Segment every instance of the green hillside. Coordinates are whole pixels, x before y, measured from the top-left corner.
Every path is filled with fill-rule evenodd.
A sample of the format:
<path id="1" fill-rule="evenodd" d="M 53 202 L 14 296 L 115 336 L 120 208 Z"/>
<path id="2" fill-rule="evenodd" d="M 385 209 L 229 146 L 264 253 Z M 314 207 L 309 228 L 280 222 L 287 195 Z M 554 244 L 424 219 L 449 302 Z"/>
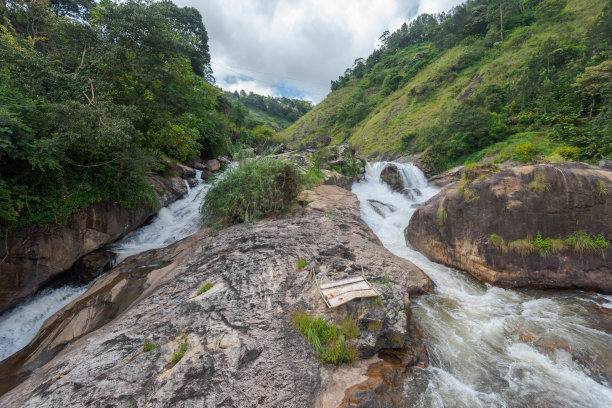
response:
<path id="1" fill-rule="evenodd" d="M 239 92 L 225 92 L 225 96 L 234 104 L 238 103 L 244 110 L 245 119 L 256 123 L 277 131 L 285 129 L 305 114 L 312 109 L 312 103 L 308 101 L 283 97 L 275 97 L 259 95 L 252 92 L 246 93 L 243 89 Z"/>
<path id="2" fill-rule="evenodd" d="M 297 146 L 324 136 L 330 136 L 333 143 L 348 142 L 363 153 L 424 153 L 420 160 L 434 172 L 487 155 L 529 160 L 536 155 L 549 155 L 554 152 L 556 158 L 593 160 L 612 155 L 612 63 L 610 59 L 612 4 L 611 0 L 504 0 L 500 19 L 500 0 L 476 0 L 439 15 L 422 15 L 393 33 L 385 32 L 381 38 L 383 45 L 366 59 L 360 59 L 332 84 L 332 94 L 280 135 L 291 144 Z M 527 155 L 520 156 L 521 149 L 527 149 Z"/>

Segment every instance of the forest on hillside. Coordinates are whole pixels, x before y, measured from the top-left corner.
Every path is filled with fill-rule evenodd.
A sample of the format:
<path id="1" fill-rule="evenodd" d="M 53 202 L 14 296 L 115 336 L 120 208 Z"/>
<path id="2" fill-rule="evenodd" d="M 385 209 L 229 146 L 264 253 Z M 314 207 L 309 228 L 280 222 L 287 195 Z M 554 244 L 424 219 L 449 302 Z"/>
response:
<path id="1" fill-rule="evenodd" d="M 242 90 L 241 91 L 225 92 L 229 100 L 239 102 L 241 106 L 245 108 L 245 117 L 249 120 L 258 121 L 270 128 L 279 131 L 287 127 L 298 119 L 312 109 L 313 104 L 309 101 L 284 97 L 279 97 L 265 96 Z"/>
<path id="2" fill-rule="evenodd" d="M 1 0 L 0 6 L 0 219 L 2 229 L 65 222 L 72 213 L 102 199 L 113 199 L 128 207 L 140 203 L 153 203 L 157 198 L 145 177 L 152 172 L 167 174 L 174 162 L 188 160 L 196 156 L 207 157 L 229 152 L 235 147 L 261 139 L 272 131 L 259 123 L 247 122 L 242 107 L 213 85 L 207 32 L 199 12 L 194 8 L 177 6 L 170 1 L 129 0 L 120 2 L 108 0 Z"/>
<path id="3" fill-rule="evenodd" d="M 331 83 L 332 94 L 301 121 L 314 123 L 309 127 L 298 124 L 284 134 L 297 142 L 325 134 L 331 135 L 334 142 L 345 140 L 368 153 L 374 151 L 412 153 L 423 153 L 421 160 L 433 173 L 496 151 L 508 156 L 498 145 L 510 139 L 520 141 L 525 154 L 514 158 L 530 159 L 537 154 L 548 154 L 553 145 L 562 159 L 593 160 L 612 157 L 612 0 L 474 0 L 460 5 L 445 13 L 420 15 L 394 32 L 385 31 L 380 38 L 381 46 L 365 58 L 360 58 L 337 79 Z"/>

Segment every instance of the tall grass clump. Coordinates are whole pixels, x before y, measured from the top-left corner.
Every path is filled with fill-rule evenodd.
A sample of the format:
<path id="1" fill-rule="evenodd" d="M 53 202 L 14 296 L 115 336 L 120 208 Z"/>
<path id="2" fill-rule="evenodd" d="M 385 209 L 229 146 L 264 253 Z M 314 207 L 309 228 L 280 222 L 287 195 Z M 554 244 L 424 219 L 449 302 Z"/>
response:
<path id="1" fill-rule="evenodd" d="M 315 350 L 317 357 L 321 362 L 337 365 L 353 362 L 357 359 L 358 355 L 357 348 L 349 339 L 357 338 L 359 334 L 359 329 L 353 318 L 346 317 L 342 320 L 339 328 L 336 324 L 329 323 L 322 317 L 318 316 L 314 318 L 304 311 L 300 311 L 295 313 L 292 318 L 292 323 L 295 329 L 305 337 Z"/>
<path id="2" fill-rule="evenodd" d="M 294 203 L 303 185 L 303 177 L 293 164 L 275 159 L 263 159 L 255 160 L 245 160 L 235 169 L 228 172 L 223 179 L 217 181 L 208 192 L 202 204 L 201 210 L 204 221 L 217 228 L 244 222 L 251 222 L 266 215 L 285 211 Z"/>
<path id="3" fill-rule="evenodd" d="M 610 246 L 610 242 L 605 239 L 603 233 L 596 235 L 591 235 L 583 231 L 576 231 L 567 238 L 566 241 L 567 245 L 576 253 L 581 256 L 585 254 L 595 254 L 601 251 L 603 257 L 603 250 L 608 248 Z"/>
<path id="4" fill-rule="evenodd" d="M 533 192 L 537 194 L 550 191 L 552 187 L 551 183 L 550 183 L 543 173 L 536 173 L 531 181 L 526 186 Z"/>

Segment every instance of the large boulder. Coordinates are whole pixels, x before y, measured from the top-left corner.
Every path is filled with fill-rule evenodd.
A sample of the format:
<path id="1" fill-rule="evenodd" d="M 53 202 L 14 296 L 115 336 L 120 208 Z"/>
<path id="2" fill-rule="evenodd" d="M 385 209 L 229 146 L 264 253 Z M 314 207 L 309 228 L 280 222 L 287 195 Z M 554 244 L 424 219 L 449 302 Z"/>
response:
<path id="1" fill-rule="evenodd" d="M 355 194 L 335 186 L 321 186 L 307 193 L 309 203 L 305 209 L 295 208 L 291 213 L 263 220 L 253 225 L 242 224 L 216 231 L 205 230 L 163 249 L 149 251 L 127 259 L 97 281 L 87 292 L 47 320 L 35 339 L 22 350 L 5 360 L 0 367 L 0 391 L 7 393 L 0 398 L 0 407 L 113 406 L 220 406 L 303 407 L 340 405 L 345 390 L 362 382 L 369 367 L 381 361 L 374 353 L 382 349 L 399 348 L 413 356 L 406 359 L 413 365 L 425 365 L 424 343 L 414 342 L 415 327 L 410 317 L 410 296 L 431 292 L 433 283 L 413 264 L 390 253 L 360 219 L 359 204 Z M 300 309 L 338 323 L 346 315 L 357 319 L 360 334 L 356 340 L 362 358 L 371 358 L 348 368 L 354 375 L 346 377 L 343 370 L 319 362 L 307 340 L 292 327 L 291 315 Z M 313 274 L 323 281 L 361 275 L 361 267 L 381 295 L 379 302 L 370 298 L 353 300 L 335 309 L 327 309 L 313 281 Z M 173 356 L 182 340 L 187 344 L 184 354 L 178 361 Z M 158 346 L 153 351 L 143 352 L 145 338 Z M 298 269 L 297 262 L 300 257 L 308 261 L 307 267 Z M 205 282 L 213 287 L 202 294 L 199 290 Z M 325 391 L 328 384 L 335 384 L 332 390 Z"/>
<path id="2" fill-rule="evenodd" d="M 404 186 L 402 177 L 401 176 L 400 170 L 396 165 L 392 164 L 387 164 L 381 172 L 380 177 L 381 180 L 391 187 L 392 190 L 397 191 L 402 191 Z"/>
<path id="3" fill-rule="evenodd" d="M 221 168 L 221 164 L 219 160 L 215 159 L 211 159 L 206 162 L 206 169 L 212 172 L 216 172 L 220 170 Z"/>
<path id="4" fill-rule="evenodd" d="M 196 171 L 192 168 L 188 166 L 181 163 L 177 163 L 175 166 L 175 170 L 179 177 L 183 179 L 187 179 L 192 178 L 196 176 Z"/>
<path id="5" fill-rule="evenodd" d="M 612 249 L 608 243 L 612 238 L 612 171 L 580 163 L 554 163 L 510 168 L 489 176 L 481 175 L 475 180 L 466 179 L 461 183 L 455 183 L 444 189 L 415 212 L 405 232 L 406 241 L 433 260 L 466 271 L 481 281 L 504 287 L 577 288 L 612 293 Z"/>
<path id="6" fill-rule="evenodd" d="M 73 214 L 64 226 L 39 228 L 31 227 L 8 232 L 0 247 L 0 277 L 0 312 L 19 302 L 36 291 L 44 284 L 71 267 L 79 258 L 112 242 L 141 225 L 161 208 L 141 205 L 127 209 L 115 202 L 105 200 Z M 180 177 L 165 178 L 158 176 L 153 176 L 148 180 L 158 193 L 162 205 L 167 205 L 188 193 L 185 183 Z"/>

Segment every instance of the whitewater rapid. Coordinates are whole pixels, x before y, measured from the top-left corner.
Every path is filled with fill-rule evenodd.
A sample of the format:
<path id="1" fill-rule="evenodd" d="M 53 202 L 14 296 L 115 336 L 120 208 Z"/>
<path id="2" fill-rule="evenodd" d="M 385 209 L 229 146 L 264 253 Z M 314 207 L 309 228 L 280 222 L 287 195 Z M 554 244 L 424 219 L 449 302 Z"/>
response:
<path id="1" fill-rule="evenodd" d="M 507 290 L 482 284 L 462 272 L 430 261 L 423 255 L 406 244 L 403 232 L 416 208 L 437 193 L 438 189 L 429 186 L 422 172 L 411 164 L 396 164 L 401 171 L 404 187 L 422 193 L 413 199 L 392 190 L 379 179 L 386 162 L 368 164 L 363 181 L 353 184 L 352 190 L 359 198 L 362 218 L 392 253 L 411 261 L 422 269 L 436 284 L 435 294 L 414 299 L 412 306 L 413 315 L 428 336 L 430 366 L 405 382 L 403 391 L 405 406 L 414 407 L 612 407 L 612 386 L 603 375 L 597 376 L 597 367 L 604 369 L 612 360 L 612 334 L 600 327 L 591 307 L 612 308 L 611 297 L 574 291 Z M 397 211 L 377 211 L 368 199 L 392 205 Z"/>
<path id="2" fill-rule="evenodd" d="M 131 232 L 118 241 L 108 246 L 109 250 L 117 254 L 116 264 L 130 256 L 138 254 L 151 249 L 163 248 L 198 231 L 201 227 L 201 220 L 199 210 L 202 199 L 212 186 L 200 179 L 201 171 L 197 171 L 196 177 L 197 183 L 192 189 L 185 181 L 188 191 L 185 197 L 172 203 L 161 209 L 155 217 L 146 225 Z M 76 287 L 72 286 L 66 286 L 54 289 L 46 289 L 35 294 L 16 307 L 0 316 L 0 362 L 27 345 L 35 336 L 45 320 L 85 292 L 93 284 L 93 280 L 88 285 Z"/>

